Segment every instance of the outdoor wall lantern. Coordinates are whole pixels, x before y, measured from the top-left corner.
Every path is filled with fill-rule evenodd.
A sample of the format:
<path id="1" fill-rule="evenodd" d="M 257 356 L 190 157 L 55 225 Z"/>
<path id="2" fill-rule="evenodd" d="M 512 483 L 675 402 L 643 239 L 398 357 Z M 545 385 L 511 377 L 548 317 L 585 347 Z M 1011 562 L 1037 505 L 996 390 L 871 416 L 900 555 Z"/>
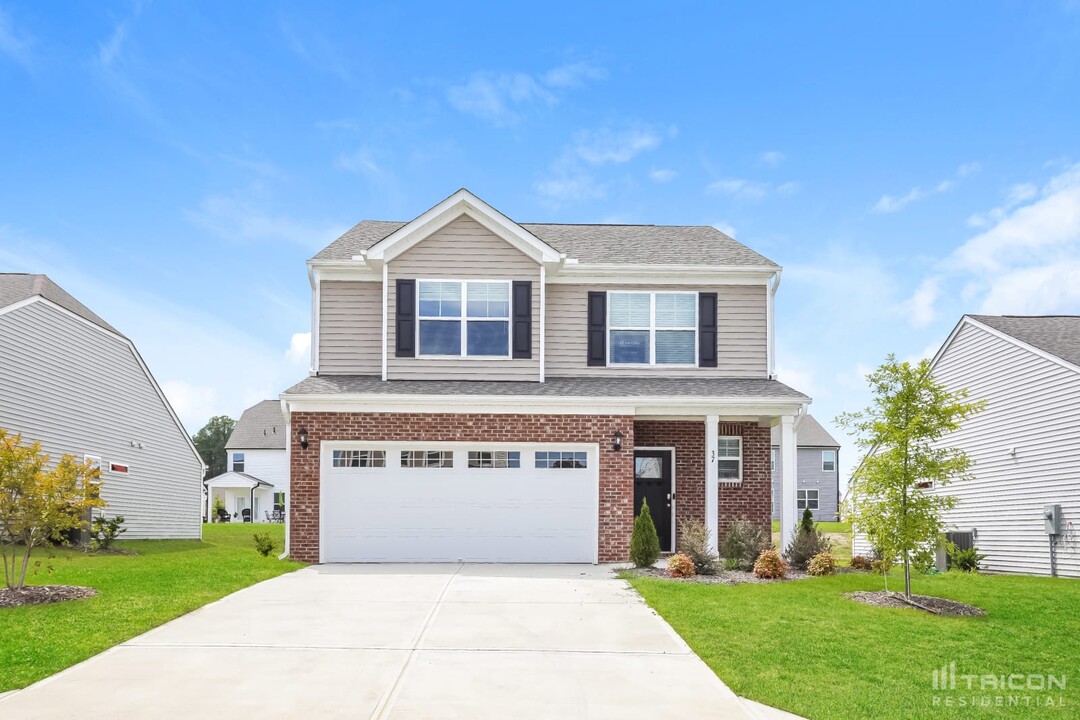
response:
<path id="1" fill-rule="evenodd" d="M 306 428 L 300 428 L 298 432 L 298 436 L 301 448 L 303 449 L 307 449 L 309 445 L 308 438 L 308 432 Z"/>
<path id="2" fill-rule="evenodd" d="M 613 451 L 620 451 L 622 448 L 622 442 L 624 435 L 620 430 L 616 430 L 613 436 Z"/>

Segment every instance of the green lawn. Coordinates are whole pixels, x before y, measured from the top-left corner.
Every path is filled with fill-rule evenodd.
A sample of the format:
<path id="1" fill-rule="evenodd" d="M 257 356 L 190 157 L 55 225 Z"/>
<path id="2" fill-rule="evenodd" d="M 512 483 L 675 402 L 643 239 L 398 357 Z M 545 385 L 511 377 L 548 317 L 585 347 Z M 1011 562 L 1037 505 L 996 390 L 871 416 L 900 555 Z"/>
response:
<path id="1" fill-rule="evenodd" d="M 734 586 L 691 584 L 629 576 L 630 582 L 737 694 L 813 719 L 858 718 L 1080 717 L 1080 655 L 1076 643 L 1080 635 L 1080 580 L 950 573 L 914 578 L 914 592 L 951 598 L 983 607 L 989 615 L 982 618 L 946 618 L 906 609 L 885 609 L 858 604 L 842 597 L 844 591 L 882 589 L 882 578 L 858 572 L 779 584 Z M 946 692 L 933 690 L 932 670 L 955 661 L 957 674 L 1048 673 L 1066 677 L 1067 689 L 1049 694 L 962 690 Z M 1005 707 L 945 707 L 945 703 L 974 695 L 1004 696 Z M 1028 706 L 1007 706 L 1009 694 L 1035 696 Z M 1064 700 L 1064 707 L 1045 708 L 1046 697 Z M 890 589 L 901 587 L 902 578 L 890 578 Z"/>
<path id="2" fill-rule="evenodd" d="M 303 564 L 275 559 L 283 547 L 284 525 L 277 524 L 255 525 L 204 525 L 203 541 L 178 541 L 174 540 L 118 542 L 118 546 L 139 553 L 133 556 L 113 555 L 91 555 L 69 550 L 52 552 L 56 556 L 49 560 L 47 552 L 35 552 L 33 560 L 41 562 L 42 570 L 28 579 L 28 584 L 66 584 L 96 587 L 98 595 L 90 599 L 46 605 L 0 609 L 0 692 L 21 688 L 150 629 L 244 587 L 300 568 Z M 268 559 L 256 554 L 252 537 L 255 531 L 270 532 L 279 547 Z M 43 572 L 50 565 L 52 573 Z"/>
<path id="3" fill-rule="evenodd" d="M 815 522 L 815 527 L 826 533 L 851 533 L 851 522 L 833 522 L 823 521 L 821 522 Z M 780 520 L 772 520 L 772 531 L 777 534 L 780 529 Z"/>

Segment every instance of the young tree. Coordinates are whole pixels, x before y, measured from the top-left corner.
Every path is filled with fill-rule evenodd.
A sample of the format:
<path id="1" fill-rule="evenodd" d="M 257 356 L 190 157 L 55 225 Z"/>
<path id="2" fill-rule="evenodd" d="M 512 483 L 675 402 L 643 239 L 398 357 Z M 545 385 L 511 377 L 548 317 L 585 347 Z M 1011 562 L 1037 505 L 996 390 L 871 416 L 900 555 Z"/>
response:
<path id="1" fill-rule="evenodd" d="M 227 463 L 227 457 L 225 446 L 235 426 L 235 421 L 227 416 L 214 416 L 192 438 L 194 444 L 206 466 L 206 472 L 204 479 L 218 476 L 226 471 Z"/>
<path id="2" fill-rule="evenodd" d="M 631 541 L 631 559 L 637 567 L 649 567 L 660 557 L 660 547 L 657 533 L 647 502 L 643 500 L 641 510 L 634 520 Z"/>
<path id="3" fill-rule="evenodd" d="M 86 527 L 88 511 L 92 508 L 104 506 L 97 480 L 101 472 L 90 463 L 79 464 L 72 455 L 64 455 L 55 467 L 49 468 L 49 456 L 42 453 L 40 443 L 24 445 L 20 435 L 11 435 L 0 428 L 0 556 L 3 560 L 7 588 L 23 589 L 31 553 L 34 548 L 52 540 L 60 540 L 65 532 Z"/>
<path id="4" fill-rule="evenodd" d="M 861 412 L 843 413 L 836 422 L 854 435 L 858 445 L 867 455 L 852 481 L 850 512 L 853 522 L 887 558 L 901 557 L 904 567 L 906 600 L 911 601 L 910 569 L 913 557 L 935 547 L 944 528 L 943 513 L 956 505 L 952 496 L 926 490 L 969 478 L 970 459 L 961 451 L 941 444 L 942 438 L 958 429 L 963 421 L 980 410 L 982 402 L 967 402 L 968 390 L 952 392 L 932 378 L 929 361 L 923 360 L 914 366 L 889 355 L 885 363 L 867 377 L 873 396 L 872 404 Z"/>

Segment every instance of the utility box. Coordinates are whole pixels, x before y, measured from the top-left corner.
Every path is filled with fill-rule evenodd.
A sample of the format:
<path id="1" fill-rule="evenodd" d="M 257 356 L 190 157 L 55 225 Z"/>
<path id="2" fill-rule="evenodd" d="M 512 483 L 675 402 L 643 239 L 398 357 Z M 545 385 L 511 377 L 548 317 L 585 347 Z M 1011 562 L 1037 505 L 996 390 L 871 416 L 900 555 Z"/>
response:
<path id="1" fill-rule="evenodd" d="M 1043 513 L 1045 533 L 1049 535 L 1057 535 L 1061 534 L 1062 524 L 1061 504 L 1044 505 Z"/>

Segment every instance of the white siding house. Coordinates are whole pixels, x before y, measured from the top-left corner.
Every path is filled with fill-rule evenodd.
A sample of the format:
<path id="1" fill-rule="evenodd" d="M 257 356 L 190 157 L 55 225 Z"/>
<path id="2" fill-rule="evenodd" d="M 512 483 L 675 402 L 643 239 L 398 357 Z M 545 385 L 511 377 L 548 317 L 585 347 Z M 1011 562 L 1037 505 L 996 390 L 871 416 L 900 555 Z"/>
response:
<path id="1" fill-rule="evenodd" d="M 107 516 L 124 515 L 127 538 L 201 538 L 200 485 L 204 466 L 188 435 L 130 340 L 43 275 L 2 273 L 0 277 L 0 427 L 29 441 L 38 441 L 54 461 L 64 454 L 99 460 L 102 471 L 102 495 L 108 505 L 101 511 Z"/>
<path id="2" fill-rule="evenodd" d="M 226 444 L 226 472 L 207 481 L 207 514 L 215 520 L 220 519 L 213 509 L 215 500 L 222 503 L 231 522 L 243 521 L 246 515 L 254 522 L 282 521 L 289 488 L 289 476 L 286 453 L 286 425 L 279 400 L 265 400 L 244 411 Z"/>
<path id="3" fill-rule="evenodd" d="M 1080 317 L 964 316 L 932 362 L 934 377 L 952 390 L 968 388 L 971 400 L 985 400 L 985 409 L 943 442 L 965 451 L 973 461 L 973 479 L 930 492 L 948 492 L 960 501 L 947 518 L 951 530 L 974 533 L 974 543 L 987 557 L 981 568 L 994 572 L 1050 575 L 1052 542 L 1058 576 L 1080 577 L 1080 545 L 1076 525 L 1080 517 Z M 1043 507 L 1056 504 L 1062 506 L 1062 532 L 1052 538 L 1045 531 Z M 856 535 L 854 552 L 867 555 L 870 549 L 863 537 Z"/>

